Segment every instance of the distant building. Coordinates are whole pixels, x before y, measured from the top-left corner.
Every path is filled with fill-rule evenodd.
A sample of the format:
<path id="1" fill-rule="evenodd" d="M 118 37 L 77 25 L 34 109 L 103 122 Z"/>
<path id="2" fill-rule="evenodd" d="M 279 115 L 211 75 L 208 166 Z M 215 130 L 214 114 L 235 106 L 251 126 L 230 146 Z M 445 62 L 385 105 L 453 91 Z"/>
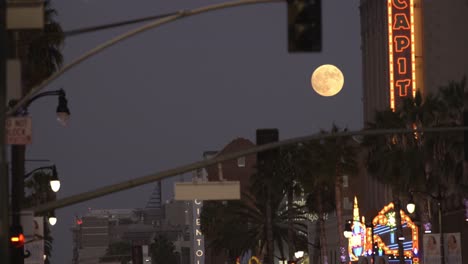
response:
<path id="1" fill-rule="evenodd" d="M 256 165 L 256 154 L 250 155 L 233 160 L 223 162 L 219 164 L 207 167 L 206 171 L 202 172 L 203 177 L 207 177 L 208 181 L 218 181 L 222 179 L 230 181 L 240 181 L 241 189 L 241 200 L 243 196 L 242 192 L 248 191 L 250 184 L 250 176 L 254 174 Z M 229 143 L 220 151 L 208 151 L 203 154 L 204 158 L 213 158 L 220 155 L 232 153 L 253 147 L 256 145 L 249 140 L 242 138 L 236 138 Z M 216 252 L 208 247 L 210 242 L 209 237 L 205 237 L 205 254 L 204 263 L 195 263 L 198 264 L 219 264 L 224 263 L 228 260 L 225 252 Z"/>
<path id="2" fill-rule="evenodd" d="M 107 210 L 99 209 L 91 209 L 87 215 L 77 219 L 75 224 L 72 228 L 74 245 L 73 264 L 92 264 L 99 263 L 100 258 L 104 256 L 109 245 L 114 242 L 122 240 L 123 233 L 120 227 L 125 226 L 136 221 L 136 217 L 131 209 L 111 209 Z"/>
<path id="3" fill-rule="evenodd" d="M 360 0 L 361 32 L 361 41 L 363 76 L 363 111 L 365 123 L 372 121 L 376 110 L 390 109 L 392 100 L 396 103 L 404 97 L 411 96 L 413 91 L 419 90 L 424 94 L 437 92 L 438 88 L 445 85 L 450 81 L 460 81 L 463 76 L 468 76 L 468 35 L 464 34 L 468 20 L 468 2 L 464 0 L 439 1 L 431 0 L 405 0 L 400 2 L 413 4 L 413 13 L 408 9 L 408 18 L 409 27 L 404 29 L 405 25 L 395 23 L 396 19 L 388 9 L 389 0 Z M 407 50 L 397 51 L 395 43 L 397 37 L 404 37 L 409 39 Z M 411 79 L 410 92 L 400 91 L 397 82 L 406 79 Z M 389 32 L 389 18 L 393 28 L 398 26 L 404 36 L 399 36 L 400 32 Z M 393 89 L 395 98 L 391 99 Z M 411 30 L 413 30 L 413 37 L 411 40 Z M 391 75 L 393 81 L 389 80 Z M 388 44 L 393 44 L 392 48 Z M 397 73 L 401 70 L 402 74 Z"/>
<path id="4" fill-rule="evenodd" d="M 425 96 L 430 93 L 437 93 L 440 86 L 445 86 L 451 81 L 459 82 L 464 76 L 468 78 L 468 36 L 466 28 L 468 24 L 468 1 L 462 0 L 439 1 L 435 0 L 360 0 L 361 38 L 363 77 L 363 113 L 365 125 L 373 121 L 376 110 L 393 109 L 399 105 L 405 97 L 412 97 L 418 90 Z M 358 178 L 350 182 L 351 188 L 358 196 L 361 203 L 362 213 L 369 219 L 374 216 L 380 208 L 392 201 L 391 189 L 379 183 L 367 174 L 364 169 Z M 446 213 L 443 220 L 445 232 L 461 232 L 463 241 L 468 241 L 468 227 L 463 222 L 463 207 L 461 197 L 454 196 L 444 200 L 442 206 Z M 463 263 L 468 263 L 468 251 L 464 251 Z M 460 181 L 468 181 L 466 170 L 464 176 Z"/>
<path id="5" fill-rule="evenodd" d="M 141 252 L 143 260 L 151 261 L 149 247 L 156 236 L 161 235 L 165 236 L 168 240 L 174 243 L 176 251 L 180 257 L 180 263 L 175 264 L 193 264 L 191 255 L 192 243 L 191 235 L 192 225 L 192 202 L 168 201 L 161 205 L 161 196 L 160 185 L 158 182 L 155 189 L 150 198 L 146 208 L 130 209 L 92 209 L 85 215 L 77 219 L 72 229 L 73 235 L 73 264 L 84 264 L 111 263 L 112 256 L 106 256 L 106 252 L 109 246 L 118 242 L 125 242 L 130 245 L 140 247 L 137 251 Z"/>

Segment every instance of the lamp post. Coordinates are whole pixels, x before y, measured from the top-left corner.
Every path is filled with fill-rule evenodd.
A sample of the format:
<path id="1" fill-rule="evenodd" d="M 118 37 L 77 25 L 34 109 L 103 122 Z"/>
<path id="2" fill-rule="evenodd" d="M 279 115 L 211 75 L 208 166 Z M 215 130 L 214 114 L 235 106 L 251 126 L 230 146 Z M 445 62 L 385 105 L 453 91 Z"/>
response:
<path id="1" fill-rule="evenodd" d="M 440 248 L 441 260 L 441 264 L 445 264 L 445 258 L 444 241 L 442 229 L 442 209 L 441 205 L 442 199 L 441 195 L 440 190 L 438 196 L 435 196 L 430 193 L 425 192 L 421 191 L 416 191 L 412 190 L 410 193 L 410 200 L 407 205 L 407 209 L 410 214 L 415 212 L 416 206 L 413 199 L 413 193 L 419 193 L 424 195 L 428 197 L 437 202 L 438 210 L 438 226 L 440 237 Z"/>
<path id="2" fill-rule="evenodd" d="M 344 234 L 343 232 L 344 237 L 348 239 L 352 237 L 352 220 L 348 219 L 349 220 L 346 220 L 345 225 Z"/>
<path id="3" fill-rule="evenodd" d="M 55 164 L 50 166 L 45 166 L 37 168 L 28 173 L 24 175 L 24 179 L 26 179 L 28 178 L 36 172 L 39 171 L 48 169 L 52 171 L 52 176 L 49 183 L 51 188 L 53 192 L 58 192 L 61 186 L 60 181 L 58 178 L 58 175 Z"/>
<path id="4" fill-rule="evenodd" d="M 24 199 L 24 181 L 25 171 L 24 169 L 26 145 L 11 145 L 11 176 L 12 174 L 11 195 L 12 227 L 19 228 L 21 229 L 21 212 Z M 32 102 L 40 98 L 48 96 L 58 96 L 58 105 L 56 109 L 58 121 L 63 125 L 65 125 L 70 114 L 68 107 L 65 91 L 62 89 L 59 90 L 42 92 L 32 97 L 21 107 L 15 112 L 14 116 L 28 116 L 28 108 Z M 19 248 L 12 251 L 12 263 L 24 263 L 23 256 L 22 257 L 23 248 Z M 16 105 L 17 101 L 13 100 L 9 102 L 9 106 L 12 108 Z M 58 183 L 54 182 L 54 186 Z"/>
<path id="5" fill-rule="evenodd" d="M 52 174 L 49 180 L 49 186 L 54 193 L 58 192 L 60 188 L 60 179 L 59 181 L 57 170 L 55 165 L 50 165 L 52 166 L 45 166 L 37 168 L 24 175 L 24 179 L 26 180 L 27 179 L 36 173 L 36 172 L 44 170 L 51 170 Z M 57 219 L 53 210 L 47 214 L 48 219 L 48 223 L 52 226 L 56 225 Z"/>

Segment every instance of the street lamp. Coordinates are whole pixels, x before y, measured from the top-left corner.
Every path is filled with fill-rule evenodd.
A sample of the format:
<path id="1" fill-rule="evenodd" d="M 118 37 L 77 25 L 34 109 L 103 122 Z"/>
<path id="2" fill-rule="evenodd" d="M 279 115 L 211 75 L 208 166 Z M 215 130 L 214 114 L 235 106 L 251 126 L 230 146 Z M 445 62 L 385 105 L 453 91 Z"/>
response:
<path id="1" fill-rule="evenodd" d="M 438 210 L 438 223 L 440 238 L 440 246 L 441 264 L 445 264 L 445 253 L 443 237 L 442 226 L 442 209 L 441 205 L 442 199 L 439 189 L 439 195 L 435 196 L 430 193 L 429 193 L 422 191 L 417 191 L 411 190 L 410 193 L 410 200 L 407 206 L 407 209 L 409 213 L 415 212 L 416 206 L 413 200 L 413 193 L 419 193 L 424 195 L 428 197 L 437 202 Z M 425 227 L 425 233 L 430 233 L 431 231 Z M 412 212 L 410 210 L 411 208 Z"/>
<path id="2" fill-rule="evenodd" d="M 352 220 L 346 220 L 344 233 L 344 237 L 348 239 L 352 237 Z"/>
<path id="3" fill-rule="evenodd" d="M 58 90 L 50 91 L 45 91 L 47 92 L 40 93 L 34 96 L 29 100 L 26 103 L 18 112 L 18 115 L 25 115 L 29 114 L 27 109 L 31 103 L 39 98 L 49 96 L 58 96 L 58 105 L 56 109 L 57 116 L 57 120 L 65 127 L 69 119 L 70 113 L 70 111 L 68 107 L 68 101 L 67 101 L 65 92 L 62 88 Z M 10 102 L 10 107 L 13 107 L 16 103 L 17 102 L 14 101 Z"/>
<path id="4" fill-rule="evenodd" d="M 53 212 L 49 213 L 48 217 L 48 221 L 51 226 L 53 226 L 57 223 L 57 219 L 54 212 L 52 211 Z"/>
<path id="5" fill-rule="evenodd" d="M 37 168 L 28 173 L 24 175 L 24 179 L 28 178 L 35 173 L 42 170 L 50 170 L 52 171 L 52 175 L 49 181 L 49 185 L 51 188 L 53 192 L 57 192 L 60 188 L 60 182 L 58 178 L 58 175 L 57 170 L 55 165 L 50 165 L 52 166 L 45 166 Z M 53 211 L 49 213 L 48 214 L 48 221 L 51 226 L 53 226 L 57 223 L 57 219 L 54 212 Z"/>
<path id="6" fill-rule="evenodd" d="M 414 196 L 410 195 L 410 199 L 406 207 L 409 214 L 410 212 L 410 214 L 414 213 L 416 206 L 414 202 L 413 197 Z"/>
<path id="7" fill-rule="evenodd" d="M 52 174 L 51 178 L 49 182 L 51 188 L 53 192 L 58 192 L 61 186 L 60 181 L 58 178 L 58 175 L 55 164 L 51 166 L 46 166 L 37 168 L 30 172 L 24 175 L 24 179 L 26 179 L 28 178 L 36 172 L 41 170 L 45 170 L 47 169 L 52 170 Z"/>
<path id="8" fill-rule="evenodd" d="M 298 259 L 302 258 L 304 255 L 304 251 L 298 251 L 294 253 L 295 258 Z"/>

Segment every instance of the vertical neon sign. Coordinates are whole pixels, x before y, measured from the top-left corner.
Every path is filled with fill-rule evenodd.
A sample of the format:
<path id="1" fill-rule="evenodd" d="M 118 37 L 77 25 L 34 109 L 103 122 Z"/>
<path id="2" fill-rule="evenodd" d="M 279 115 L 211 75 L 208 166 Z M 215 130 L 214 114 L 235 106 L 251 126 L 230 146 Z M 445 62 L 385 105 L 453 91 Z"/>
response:
<path id="1" fill-rule="evenodd" d="M 205 251 L 204 244 L 204 237 L 200 229 L 200 217 L 201 209 L 203 205 L 202 201 L 198 200 L 194 200 L 193 204 L 194 226 L 194 256 L 195 264 L 204 264 L 204 249 Z"/>
<path id="2" fill-rule="evenodd" d="M 388 0 L 388 34 L 389 56 L 389 70 L 390 92 L 390 108 L 394 111 L 405 97 L 415 96 L 416 92 L 415 48 L 414 39 L 414 0 Z"/>

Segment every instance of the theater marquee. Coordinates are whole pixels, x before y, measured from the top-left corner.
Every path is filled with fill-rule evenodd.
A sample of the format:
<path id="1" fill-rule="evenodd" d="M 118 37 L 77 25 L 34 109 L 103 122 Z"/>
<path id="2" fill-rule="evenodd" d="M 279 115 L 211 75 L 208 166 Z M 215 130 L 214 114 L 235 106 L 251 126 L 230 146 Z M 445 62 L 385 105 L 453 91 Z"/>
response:
<path id="1" fill-rule="evenodd" d="M 390 106 L 393 111 L 397 108 L 404 98 L 411 96 L 414 97 L 416 93 L 416 80 L 415 59 L 414 28 L 414 0 L 388 0 L 388 19 L 389 63 L 390 99 Z"/>

